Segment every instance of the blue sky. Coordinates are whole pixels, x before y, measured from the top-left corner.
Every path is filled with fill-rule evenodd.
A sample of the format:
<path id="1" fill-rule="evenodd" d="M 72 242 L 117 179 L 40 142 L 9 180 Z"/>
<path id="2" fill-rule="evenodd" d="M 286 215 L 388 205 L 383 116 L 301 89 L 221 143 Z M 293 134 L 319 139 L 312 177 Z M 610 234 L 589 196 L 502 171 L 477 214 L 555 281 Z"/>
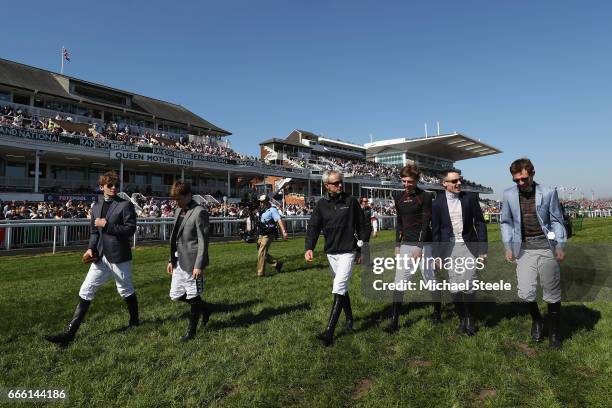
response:
<path id="1" fill-rule="evenodd" d="M 240 152 L 255 155 L 260 141 L 272 137 L 285 137 L 292 129 L 299 128 L 359 143 L 390 138 L 423 136 L 425 121 L 432 133 L 440 120 L 442 132 L 459 131 L 501 149 L 504 154 L 456 163 L 467 178 L 495 187 L 496 197 L 511 184 L 508 166 L 513 159 L 528 155 L 535 163 L 537 180 L 545 184 L 580 188 L 586 196 L 612 197 L 611 167 L 612 99 L 612 3 L 601 1 L 463 1 L 230 1 L 216 2 L 85 2 L 35 3 L 13 2 L 3 22 L 4 39 L 0 46 L 0 57 L 59 72 L 61 45 L 68 47 L 73 60 L 65 66 L 65 74 L 178 103 L 232 133 L 233 147 Z"/>

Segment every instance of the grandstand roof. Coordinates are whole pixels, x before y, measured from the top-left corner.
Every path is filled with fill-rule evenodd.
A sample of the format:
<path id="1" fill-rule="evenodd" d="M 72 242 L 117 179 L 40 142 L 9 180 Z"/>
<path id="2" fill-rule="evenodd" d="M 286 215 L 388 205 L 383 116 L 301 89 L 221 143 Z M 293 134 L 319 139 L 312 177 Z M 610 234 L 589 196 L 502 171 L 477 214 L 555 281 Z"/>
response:
<path id="1" fill-rule="evenodd" d="M 180 105 L 171 103 L 94 83 L 4 59 L 0 59 L 0 84 L 6 85 L 58 97 L 105 107 L 123 110 L 142 115 L 154 116 L 156 118 L 193 126 L 229 135 L 231 133 L 216 126 L 188 110 Z M 70 80 L 95 87 L 130 96 L 132 100 L 132 108 L 105 103 L 79 95 L 70 94 L 68 84 Z"/>
<path id="2" fill-rule="evenodd" d="M 296 132 L 305 138 L 317 141 L 320 143 L 329 143 L 336 144 L 341 146 L 350 147 L 359 150 L 364 150 L 364 146 L 362 145 L 338 139 L 328 138 L 322 135 L 318 135 L 312 132 L 307 131 L 299 129 L 295 129 L 286 139 L 295 139 Z"/>
<path id="3" fill-rule="evenodd" d="M 287 139 L 272 138 L 263 141 L 258 144 L 261 145 L 265 145 L 273 143 L 283 144 L 287 145 L 296 146 L 305 149 L 312 149 L 311 147 L 295 141 Z"/>
<path id="4" fill-rule="evenodd" d="M 501 150 L 459 133 L 411 139 L 402 138 L 379 141 L 365 144 L 368 155 L 372 154 L 374 155 L 382 152 L 391 150 L 401 152 L 406 151 L 424 154 L 452 161 L 457 161 L 501 153 Z"/>

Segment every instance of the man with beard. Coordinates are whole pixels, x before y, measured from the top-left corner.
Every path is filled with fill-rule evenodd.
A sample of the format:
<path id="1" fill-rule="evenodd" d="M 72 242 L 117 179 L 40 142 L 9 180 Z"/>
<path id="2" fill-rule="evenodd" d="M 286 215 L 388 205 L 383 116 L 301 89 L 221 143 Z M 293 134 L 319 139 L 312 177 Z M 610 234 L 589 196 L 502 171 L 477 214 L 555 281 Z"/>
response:
<path id="1" fill-rule="evenodd" d="M 543 289 L 543 300 L 548 304 L 549 322 L 549 347 L 559 349 L 562 343 L 560 332 L 561 288 L 559 263 L 565 259 L 564 245 L 567 239 L 567 233 L 563 223 L 563 214 L 556 189 L 540 185 L 534 181 L 535 171 L 533 164 L 528 158 L 514 160 L 510 167 L 510 172 L 516 185 L 504 191 L 501 220 L 501 232 L 505 250 L 505 259 L 509 262 L 516 260 L 516 269 L 518 285 L 518 297 L 527 304 L 532 318 L 531 336 L 535 342 L 541 342 L 544 336 L 543 323 L 537 302 L 536 293 L 538 278 Z"/>

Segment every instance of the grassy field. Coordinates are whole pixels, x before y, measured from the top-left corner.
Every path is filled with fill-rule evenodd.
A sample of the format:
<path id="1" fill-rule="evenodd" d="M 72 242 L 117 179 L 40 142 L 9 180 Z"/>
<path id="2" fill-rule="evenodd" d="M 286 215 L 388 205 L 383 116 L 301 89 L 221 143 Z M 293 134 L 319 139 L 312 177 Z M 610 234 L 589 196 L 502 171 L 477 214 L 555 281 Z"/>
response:
<path id="1" fill-rule="evenodd" d="M 215 306 L 210 323 L 193 341 L 183 345 L 177 341 L 188 323 L 178 317 L 187 310 L 187 305 L 171 303 L 168 298 L 169 278 L 164 271 L 169 250 L 165 246 L 134 250 L 134 284 L 138 293 L 143 324 L 125 335 L 113 331 L 127 322 L 127 312 L 111 281 L 99 291 L 74 343 L 64 351 L 42 339 L 43 335 L 62 330 L 73 312 L 86 267 L 80 264 L 80 253 L 0 258 L 0 387 L 67 389 L 70 406 L 166 407 L 171 406 L 276 406 L 451 407 L 480 406 L 513 407 L 609 407 L 612 400 L 612 304 L 605 302 L 565 303 L 562 308 L 565 340 L 562 351 L 549 351 L 546 342 L 538 345 L 529 340 L 530 318 L 503 304 L 479 308 L 480 332 L 473 338 L 454 336 L 457 321 L 450 306 L 444 306 L 444 325 L 433 327 L 427 320 L 431 308 L 413 304 L 406 319 L 409 325 L 392 337 L 381 330 L 389 313 L 388 304 L 367 301 L 360 291 L 360 270 L 355 272 L 350 286 L 356 322 L 354 334 L 339 332 L 334 347 L 322 348 L 313 338 L 326 324 L 331 302 L 331 279 L 320 246 L 314 263 L 309 265 L 303 261 L 303 238 L 273 244 L 271 253 L 285 260 L 285 273 L 255 278 L 256 246 L 242 243 L 217 243 L 211 245 L 211 266 L 206 272 L 205 299 Z M 572 242 L 612 243 L 612 220 L 587 220 Z M 491 241 L 500 240 L 497 225 L 490 228 Z M 392 232 L 385 232 L 376 241 L 392 241 Z"/>

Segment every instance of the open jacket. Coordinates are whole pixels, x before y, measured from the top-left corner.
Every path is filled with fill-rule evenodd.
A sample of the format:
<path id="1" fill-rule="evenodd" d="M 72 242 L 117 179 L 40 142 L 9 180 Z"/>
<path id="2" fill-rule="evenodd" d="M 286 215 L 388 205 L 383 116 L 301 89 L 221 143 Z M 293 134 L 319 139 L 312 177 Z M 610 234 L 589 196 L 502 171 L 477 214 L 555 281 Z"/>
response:
<path id="1" fill-rule="evenodd" d="M 563 248 L 567 240 L 567 233 L 563 224 L 564 219 L 563 214 L 556 189 L 555 189 L 535 183 L 536 214 L 544 235 L 548 237 L 550 233 L 554 234 L 554 238 L 548 238 L 551 248 L 558 247 Z M 503 200 L 501 218 L 501 235 L 505 248 L 513 251 L 514 256 L 518 256 L 521 248 L 522 237 L 521 228 L 521 212 L 518 187 L 516 185 L 505 190 L 503 194 Z"/>
<path id="2" fill-rule="evenodd" d="M 170 261 L 175 268 L 178 264 L 182 269 L 188 273 L 192 272 L 194 268 L 203 269 L 208 265 L 209 261 L 208 251 L 209 237 L 209 215 L 205 208 L 198 205 L 193 199 L 189 204 L 185 215 L 178 229 L 176 228 L 177 222 L 180 216 L 181 209 L 179 207 L 175 213 L 175 217 L 170 242 Z"/>
<path id="3" fill-rule="evenodd" d="M 106 215 L 107 225 L 103 228 L 95 227 L 95 219 L 101 217 L 102 206 L 104 202 L 103 198 L 99 200 L 93 205 L 91 212 L 91 231 L 88 248 L 96 252 L 99 260 L 105 255 L 107 260 L 112 263 L 121 263 L 132 259 L 130 240 L 136 231 L 136 214 L 133 204 L 129 201 L 116 197 L 109 205 Z"/>
<path id="4" fill-rule="evenodd" d="M 488 249 L 487 243 L 488 241 L 487 228 L 479 203 L 477 193 L 461 192 L 458 197 L 461 202 L 462 212 L 463 230 L 461 234 L 466 245 L 470 251 L 474 256 L 485 255 Z M 434 246 L 439 248 L 437 252 L 439 256 L 447 256 L 441 250 L 447 246 L 441 243 L 449 243 L 453 242 L 454 233 L 447 202 L 446 193 L 441 191 L 433 202 L 432 207 L 432 239 Z"/>

